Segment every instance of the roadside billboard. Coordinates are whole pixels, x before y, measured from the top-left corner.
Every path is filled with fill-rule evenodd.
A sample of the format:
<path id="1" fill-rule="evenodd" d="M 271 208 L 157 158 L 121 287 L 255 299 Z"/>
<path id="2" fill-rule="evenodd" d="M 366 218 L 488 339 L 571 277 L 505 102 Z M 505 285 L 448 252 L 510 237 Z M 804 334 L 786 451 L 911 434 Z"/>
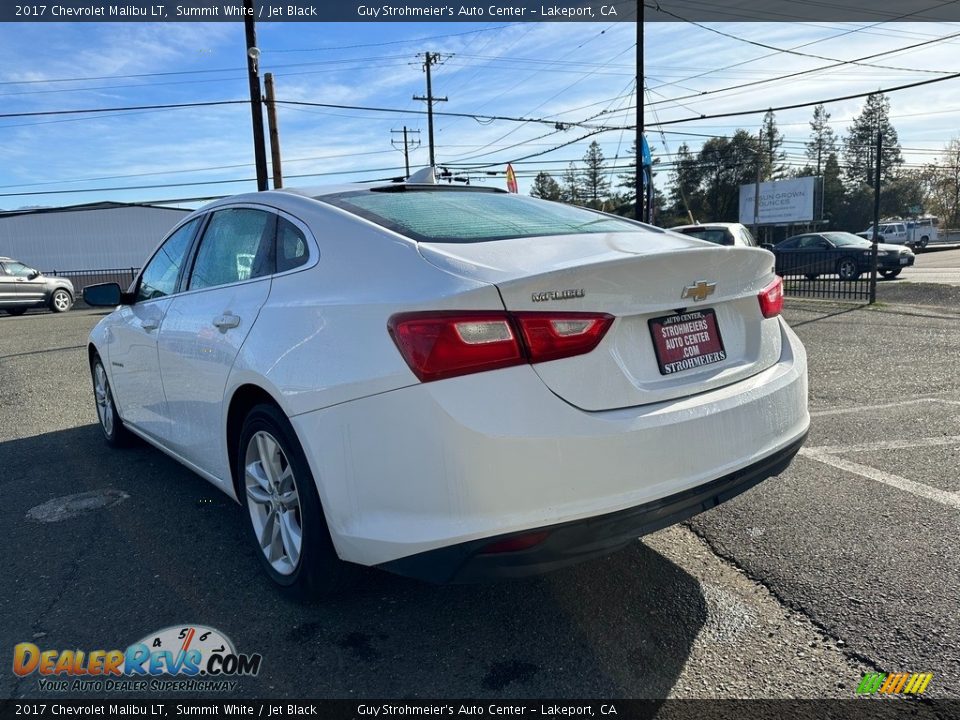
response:
<path id="1" fill-rule="evenodd" d="M 814 219 L 814 202 L 818 178 L 811 176 L 785 180 L 763 182 L 759 184 L 760 199 L 756 224 L 775 224 L 797 222 L 807 222 Z M 756 184 L 740 185 L 739 206 L 739 221 L 746 225 L 754 225 L 755 200 Z"/>

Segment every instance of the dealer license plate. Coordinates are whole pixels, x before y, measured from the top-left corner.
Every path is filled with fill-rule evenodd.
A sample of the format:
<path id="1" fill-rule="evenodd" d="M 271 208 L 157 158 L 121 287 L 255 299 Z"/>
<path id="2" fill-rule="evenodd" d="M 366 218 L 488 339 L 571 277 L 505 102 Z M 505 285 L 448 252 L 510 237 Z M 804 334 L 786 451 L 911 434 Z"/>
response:
<path id="1" fill-rule="evenodd" d="M 909 258 L 905 257 L 904 258 L 900 258 L 900 264 L 903 265 L 907 265 L 909 262 Z"/>
<path id="2" fill-rule="evenodd" d="M 654 318 L 648 321 L 661 375 L 668 375 L 705 366 L 725 360 L 726 356 L 714 309 L 704 309 L 696 311 Z"/>

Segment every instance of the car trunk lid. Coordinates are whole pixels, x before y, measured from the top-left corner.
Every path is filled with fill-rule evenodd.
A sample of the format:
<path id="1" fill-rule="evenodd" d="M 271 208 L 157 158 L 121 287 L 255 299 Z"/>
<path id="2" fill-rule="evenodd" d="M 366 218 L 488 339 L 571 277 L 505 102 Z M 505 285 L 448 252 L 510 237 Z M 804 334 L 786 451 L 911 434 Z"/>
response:
<path id="1" fill-rule="evenodd" d="M 420 253 L 428 262 L 453 274 L 495 284 L 508 311 L 600 312 L 615 315 L 615 321 L 599 345 L 591 353 L 535 364 L 533 369 L 555 394 L 583 410 L 596 411 L 653 403 L 707 391 L 748 377 L 774 364 L 780 356 L 779 321 L 763 318 L 756 295 L 773 280 L 773 255 L 756 248 L 720 247 L 674 234 L 647 232 L 565 235 L 469 243 L 419 243 Z"/>

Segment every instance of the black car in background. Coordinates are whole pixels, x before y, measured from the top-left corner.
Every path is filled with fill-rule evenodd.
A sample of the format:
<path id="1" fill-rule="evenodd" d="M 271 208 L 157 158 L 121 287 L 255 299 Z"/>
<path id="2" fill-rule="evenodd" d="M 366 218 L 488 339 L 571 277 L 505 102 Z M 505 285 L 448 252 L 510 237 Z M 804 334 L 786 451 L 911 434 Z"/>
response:
<path id="1" fill-rule="evenodd" d="M 75 299 L 74 287 L 68 279 L 56 277 L 48 277 L 23 263 L 7 257 L 0 257 L 0 309 L 12 315 L 21 315 L 29 308 L 46 307 L 55 312 L 64 312 L 70 309 Z"/>
<path id="2" fill-rule="evenodd" d="M 797 235 L 784 240 L 771 248 L 776 258 L 776 274 L 783 276 L 801 275 L 813 280 L 821 275 L 837 275 L 843 280 L 855 280 L 862 274 L 870 271 L 872 246 L 871 242 L 848 232 L 824 232 Z M 915 254 L 905 246 L 879 243 L 877 265 L 879 273 L 886 278 L 895 278 L 903 269 L 914 264 Z"/>

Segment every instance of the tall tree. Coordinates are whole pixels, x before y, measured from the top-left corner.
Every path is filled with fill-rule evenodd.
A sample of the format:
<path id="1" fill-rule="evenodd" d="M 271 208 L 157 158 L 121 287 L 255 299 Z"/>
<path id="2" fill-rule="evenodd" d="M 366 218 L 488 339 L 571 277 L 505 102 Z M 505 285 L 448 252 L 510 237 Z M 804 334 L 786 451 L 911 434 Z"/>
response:
<path id="1" fill-rule="evenodd" d="M 697 159 L 685 142 L 679 146 L 674 162 L 669 195 L 668 213 L 676 219 L 676 224 L 682 224 L 690 222 L 690 214 L 696 219 L 702 218 L 702 199 L 701 186 L 703 174 Z"/>
<path id="2" fill-rule="evenodd" d="M 954 138 L 945 146 L 942 156 L 923 170 L 929 206 L 927 211 L 940 217 L 942 227 L 960 227 L 960 138 Z"/>
<path id="3" fill-rule="evenodd" d="M 739 198 L 740 186 L 754 183 L 756 179 L 756 166 L 758 154 L 758 146 L 757 139 L 745 130 L 740 129 L 736 131 L 732 137 L 723 137 L 711 138 L 704 143 L 698 156 L 698 163 L 703 174 L 703 208 L 704 218 L 715 222 L 726 221 L 737 222 L 739 218 Z"/>
<path id="4" fill-rule="evenodd" d="M 786 176 L 787 167 L 785 163 L 786 159 L 786 154 L 782 147 L 784 139 L 777 126 L 774 112 L 770 110 L 765 113 L 762 123 L 762 148 L 763 158 L 761 166 L 762 180 L 774 180 L 781 179 Z"/>
<path id="5" fill-rule="evenodd" d="M 815 166 L 815 175 L 820 175 L 823 171 L 823 166 L 830 154 L 838 152 L 836 134 L 830 126 L 829 121 L 831 116 L 822 104 L 816 106 L 810 124 L 811 131 L 810 139 L 806 144 L 806 155 L 810 165 Z"/>
<path id="6" fill-rule="evenodd" d="M 561 192 L 561 201 L 570 204 L 574 204 L 578 205 L 582 203 L 582 199 L 579 182 L 579 174 L 575 164 L 570 162 L 562 177 Z"/>
<path id="7" fill-rule="evenodd" d="M 830 227 L 834 229 L 844 229 L 837 225 L 845 198 L 845 193 L 838 156 L 836 152 L 830 152 L 823 163 L 822 174 L 823 178 L 822 199 L 823 205 L 822 214 L 824 218 L 830 222 Z"/>
<path id="8" fill-rule="evenodd" d="M 631 148 L 628 152 L 630 161 L 625 171 L 618 176 L 618 187 L 624 188 L 625 192 L 623 194 L 627 202 L 631 203 L 635 202 L 636 190 L 637 166 L 637 148 L 636 139 L 634 139 Z"/>
<path id="9" fill-rule="evenodd" d="M 536 177 L 534 181 L 530 192 L 531 196 L 554 201 L 560 201 L 562 196 L 562 191 L 560 186 L 557 182 L 549 173 L 541 171 Z"/>
<path id="10" fill-rule="evenodd" d="M 580 175 L 580 182 L 581 194 L 587 205 L 594 208 L 599 209 L 603 206 L 603 200 L 610 187 L 605 166 L 605 158 L 598 142 L 594 140 L 588 148 L 583 158 L 585 166 Z"/>
<path id="11" fill-rule="evenodd" d="M 854 186 L 865 184 L 873 188 L 876 164 L 875 151 L 877 134 L 881 132 L 883 148 L 880 166 L 881 174 L 881 184 L 889 183 L 895 176 L 897 169 L 903 162 L 897 132 L 889 120 L 890 100 L 882 93 L 874 93 L 867 97 L 862 112 L 854 120 L 844 140 L 844 158 L 846 162 L 848 181 Z"/>

